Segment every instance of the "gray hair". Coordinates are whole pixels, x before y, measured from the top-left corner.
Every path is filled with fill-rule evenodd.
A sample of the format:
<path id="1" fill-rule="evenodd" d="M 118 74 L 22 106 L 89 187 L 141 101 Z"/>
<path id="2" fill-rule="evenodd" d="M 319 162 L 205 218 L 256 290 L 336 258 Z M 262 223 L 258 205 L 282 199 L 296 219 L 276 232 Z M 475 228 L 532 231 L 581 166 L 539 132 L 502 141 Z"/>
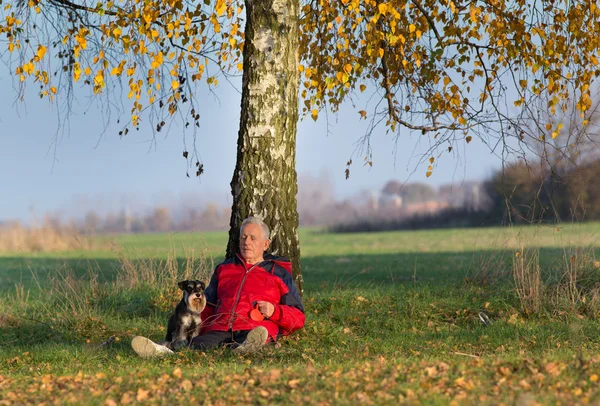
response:
<path id="1" fill-rule="evenodd" d="M 269 228 L 260 217 L 254 216 L 250 216 L 243 221 L 240 227 L 240 234 L 241 234 L 244 227 L 248 224 L 256 224 L 260 226 L 262 230 L 264 238 L 268 240 L 270 239 L 270 232 Z"/>

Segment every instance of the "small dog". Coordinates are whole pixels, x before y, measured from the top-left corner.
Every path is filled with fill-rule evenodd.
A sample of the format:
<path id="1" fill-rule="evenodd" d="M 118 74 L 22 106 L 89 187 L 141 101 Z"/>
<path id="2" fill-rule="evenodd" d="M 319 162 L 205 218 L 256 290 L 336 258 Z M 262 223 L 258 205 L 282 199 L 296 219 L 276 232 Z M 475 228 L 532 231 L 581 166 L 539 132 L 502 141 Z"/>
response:
<path id="1" fill-rule="evenodd" d="M 171 349 L 190 344 L 193 338 L 199 334 L 201 323 L 201 319 L 200 314 L 206 305 L 206 298 L 204 294 L 205 286 L 204 282 L 197 280 L 186 280 L 178 283 L 179 289 L 183 291 L 183 295 L 182 299 L 176 307 L 174 312 L 168 322 L 166 340 L 170 345 Z"/>

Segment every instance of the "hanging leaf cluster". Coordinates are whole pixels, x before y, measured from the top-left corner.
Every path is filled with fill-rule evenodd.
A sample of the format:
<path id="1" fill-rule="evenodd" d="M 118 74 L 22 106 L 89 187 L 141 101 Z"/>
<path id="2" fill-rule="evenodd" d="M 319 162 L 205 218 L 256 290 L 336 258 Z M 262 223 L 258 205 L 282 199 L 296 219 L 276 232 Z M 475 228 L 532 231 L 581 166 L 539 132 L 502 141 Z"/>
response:
<path id="1" fill-rule="evenodd" d="M 302 0 L 300 11 L 299 71 L 303 114 L 316 120 L 324 108 L 336 112 L 345 100 L 360 100 L 359 117 L 370 121 L 370 129 L 381 123 L 394 133 L 403 128 L 430 134 L 437 143 L 460 139 L 468 143 L 474 134 L 484 138 L 490 134 L 553 139 L 561 135 L 561 123 L 526 123 L 527 111 L 543 105 L 551 115 L 575 105 L 585 126 L 592 106 L 592 90 L 600 72 L 600 10 L 593 0 L 504 1 L 500 0 Z M 96 3 L 66 0 L 24 0 L 6 3 L 0 0 L 0 46 L 4 60 L 13 68 L 22 97 L 27 83 L 39 84 L 39 97 L 53 99 L 59 94 L 71 95 L 73 82 L 88 86 L 94 95 L 106 94 L 109 83 L 122 85 L 130 105 L 130 123 L 137 128 L 147 106 L 157 106 L 163 113 L 155 129 L 160 131 L 168 117 L 175 114 L 181 104 L 194 99 L 193 84 L 203 81 L 215 87 L 220 77 L 242 72 L 245 16 L 243 2 L 234 0 L 121 0 Z M 198 123 L 202 109 L 189 107 L 192 122 Z"/>
<path id="2" fill-rule="evenodd" d="M 344 101 L 370 89 L 375 105 L 371 112 L 359 111 L 361 118 L 384 122 L 392 131 L 402 127 L 427 133 L 462 133 L 467 142 L 472 138 L 466 134 L 472 130 L 502 132 L 523 131 L 522 113 L 543 100 L 551 115 L 566 110 L 572 101 L 585 121 L 592 103 L 590 90 L 600 73 L 598 62 L 600 46 L 600 11 L 595 1 L 585 0 L 528 1 L 520 0 L 506 2 L 502 0 L 469 1 L 459 0 L 313 0 L 302 7 L 300 54 L 301 94 L 304 99 L 303 113 L 316 119 L 322 109 L 329 108 L 336 112 Z M 560 133 L 560 128 L 551 128 L 549 132 L 554 138 Z M 544 123 L 539 123 L 539 131 L 544 133 Z"/>
<path id="3" fill-rule="evenodd" d="M 93 7 L 87 2 L 29 0 L 18 3 L 9 3 L 2 6 L 4 19 L 0 19 L 0 39 L 6 46 L 23 94 L 27 82 L 39 83 L 39 97 L 54 99 L 58 92 L 69 93 L 72 83 L 81 83 L 97 95 L 106 91 L 108 82 L 124 84 L 126 97 L 130 101 L 131 125 L 138 127 L 142 111 L 149 106 L 158 106 L 171 116 L 176 113 L 180 104 L 194 97 L 190 83 L 204 81 L 211 86 L 217 86 L 219 75 L 237 73 L 241 70 L 244 34 L 240 27 L 243 21 L 243 7 L 229 0 L 207 0 L 196 2 L 177 0 L 121 0 L 96 3 Z M 201 117 L 194 111 L 190 120 L 196 121 Z M 165 125 L 159 120 L 158 131 Z M 209 73 L 212 66 L 214 73 Z"/>

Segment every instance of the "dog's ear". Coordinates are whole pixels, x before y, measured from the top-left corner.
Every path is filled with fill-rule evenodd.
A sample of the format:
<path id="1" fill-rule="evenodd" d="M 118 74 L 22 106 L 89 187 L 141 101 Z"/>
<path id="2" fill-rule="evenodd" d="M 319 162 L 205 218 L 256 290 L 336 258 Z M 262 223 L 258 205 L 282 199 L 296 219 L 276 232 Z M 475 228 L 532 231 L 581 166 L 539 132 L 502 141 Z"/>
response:
<path id="1" fill-rule="evenodd" d="M 182 281 L 178 283 L 178 286 L 180 290 L 185 291 L 188 283 L 190 281 L 186 280 L 184 281 Z"/>

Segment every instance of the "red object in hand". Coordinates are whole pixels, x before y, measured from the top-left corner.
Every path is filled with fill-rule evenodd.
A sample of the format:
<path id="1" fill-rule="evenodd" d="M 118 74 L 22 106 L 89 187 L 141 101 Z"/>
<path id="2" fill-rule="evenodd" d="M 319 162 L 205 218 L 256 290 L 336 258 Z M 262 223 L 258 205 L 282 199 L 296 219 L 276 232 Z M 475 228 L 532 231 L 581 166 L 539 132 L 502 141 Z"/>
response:
<path id="1" fill-rule="evenodd" d="M 264 320 L 264 316 L 263 315 L 258 308 L 258 303 L 250 312 L 250 318 L 255 321 L 262 321 Z"/>

